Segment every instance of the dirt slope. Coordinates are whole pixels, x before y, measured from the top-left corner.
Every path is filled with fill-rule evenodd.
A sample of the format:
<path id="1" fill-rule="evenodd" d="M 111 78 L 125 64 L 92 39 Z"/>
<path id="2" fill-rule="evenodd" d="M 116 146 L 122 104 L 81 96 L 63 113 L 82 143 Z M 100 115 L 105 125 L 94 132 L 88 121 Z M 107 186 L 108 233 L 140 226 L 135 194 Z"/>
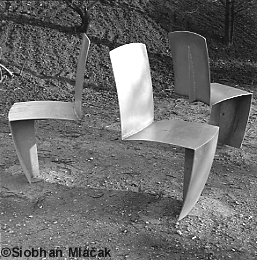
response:
<path id="1" fill-rule="evenodd" d="M 218 148 L 209 179 L 199 201 L 188 217 L 177 223 L 177 218 L 181 206 L 183 175 L 184 151 L 178 147 L 142 142 L 120 142 L 118 103 L 108 53 L 114 47 L 133 41 L 144 42 L 147 46 L 150 58 L 155 96 L 155 110 L 156 120 L 174 118 L 189 121 L 207 122 L 210 114 L 210 109 L 201 103 L 191 104 L 173 93 L 173 74 L 167 40 L 167 31 L 174 28 L 179 30 L 184 24 L 167 25 L 157 14 L 154 2 L 133 0 L 133 4 L 123 1 L 96 6 L 92 11 L 93 20 L 88 33 L 92 43 L 87 64 L 83 97 L 85 117 L 78 123 L 62 121 L 41 121 L 37 123 L 37 132 L 41 182 L 30 185 L 26 182 L 15 153 L 8 126 L 7 111 L 14 102 L 32 100 L 72 100 L 76 61 L 81 41 L 72 26 L 79 21 L 75 14 L 59 3 L 46 1 L 38 7 L 31 1 L 29 5 L 24 3 L 14 12 L 11 7 L 8 12 L 1 1 L 0 8 L 0 45 L 3 49 L 2 63 L 19 75 L 7 79 L 0 86 L 0 141 L 2 145 L 0 153 L 1 199 L 1 247 L 23 246 L 23 248 L 41 247 L 47 249 L 60 248 L 64 253 L 63 259 L 76 259 L 68 256 L 68 247 L 83 246 L 110 249 L 112 259 L 257 259 L 257 216 L 256 195 L 257 128 L 256 124 L 257 106 L 255 94 L 243 147 L 238 149 L 228 147 Z M 235 60 L 233 56 L 234 50 L 229 50 L 233 58 L 222 60 L 225 51 L 220 42 L 206 33 L 209 38 L 213 78 L 255 92 L 256 82 L 256 61 Z M 245 49 L 250 49 L 250 45 L 245 40 Z M 48 255 L 37 259 L 51 259 Z"/>

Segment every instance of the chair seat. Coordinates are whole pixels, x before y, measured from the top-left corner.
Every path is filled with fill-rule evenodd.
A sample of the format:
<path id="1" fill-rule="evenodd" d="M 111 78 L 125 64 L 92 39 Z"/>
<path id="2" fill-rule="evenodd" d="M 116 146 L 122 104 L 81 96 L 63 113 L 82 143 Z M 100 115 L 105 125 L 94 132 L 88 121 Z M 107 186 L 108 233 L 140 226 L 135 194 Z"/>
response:
<path id="1" fill-rule="evenodd" d="M 204 144 L 208 142 L 216 135 L 219 130 L 219 127 L 214 126 L 206 124 L 192 122 L 188 122 L 177 120 L 164 120 L 160 121 L 156 121 L 141 131 L 129 137 L 125 138 L 125 140 L 141 140 L 152 141 L 171 144 L 191 149 L 196 149 L 200 147 Z"/>
<path id="2" fill-rule="evenodd" d="M 251 93 L 236 88 L 221 84 L 217 83 L 211 83 L 211 105 L 214 105 L 222 101 L 237 97 L 245 95 L 251 95 Z"/>
<path id="3" fill-rule="evenodd" d="M 74 103 L 73 102 L 51 101 L 30 101 L 28 102 L 19 102 L 14 104 L 11 108 L 9 112 L 9 121 L 29 120 L 34 119 L 34 120 L 39 119 L 54 119 L 75 120 L 79 120 L 78 116 L 75 113 L 74 107 Z"/>

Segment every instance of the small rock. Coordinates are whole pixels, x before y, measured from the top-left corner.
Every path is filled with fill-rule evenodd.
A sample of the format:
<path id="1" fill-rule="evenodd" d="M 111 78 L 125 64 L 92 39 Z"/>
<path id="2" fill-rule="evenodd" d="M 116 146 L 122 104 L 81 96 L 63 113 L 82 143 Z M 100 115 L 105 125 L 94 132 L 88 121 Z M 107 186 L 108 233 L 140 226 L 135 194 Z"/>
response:
<path id="1" fill-rule="evenodd" d="M 181 230 L 177 230 L 177 232 L 176 233 L 180 235 L 182 235 L 182 231 Z"/>

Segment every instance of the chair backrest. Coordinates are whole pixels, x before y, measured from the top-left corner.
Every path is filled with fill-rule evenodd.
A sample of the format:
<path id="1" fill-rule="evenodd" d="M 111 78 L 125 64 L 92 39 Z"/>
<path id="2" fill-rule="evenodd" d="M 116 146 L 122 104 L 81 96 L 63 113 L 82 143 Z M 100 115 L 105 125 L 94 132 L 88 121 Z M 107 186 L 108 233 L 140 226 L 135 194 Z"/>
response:
<path id="1" fill-rule="evenodd" d="M 154 109 L 153 100 L 152 85 L 149 62 L 146 47 L 143 43 L 131 43 L 119 47 L 111 51 L 110 52 L 110 56 L 114 74 L 119 101 L 122 138 L 123 139 L 132 135 L 142 130 L 151 124 L 154 118 Z"/>
<path id="2" fill-rule="evenodd" d="M 90 41 L 86 34 L 83 34 L 82 37 L 82 43 L 78 60 L 76 76 L 75 85 L 75 109 L 76 115 L 80 118 L 82 118 L 82 96 L 84 80 L 85 66 L 87 58 L 89 48 L 90 44 Z"/>
<path id="3" fill-rule="evenodd" d="M 189 102 L 197 101 L 201 101 L 207 104 L 210 104 L 210 77 L 209 60 L 206 39 L 202 36 L 198 34 L 186 31 L 176 31 L 174 32 L 170 32 L 168 36 L 169 38 L 169 42 L 172 53 L 173 65 L 174 68 L 175 90 L 176 93 L 182 95 L 189 96 Z"/>

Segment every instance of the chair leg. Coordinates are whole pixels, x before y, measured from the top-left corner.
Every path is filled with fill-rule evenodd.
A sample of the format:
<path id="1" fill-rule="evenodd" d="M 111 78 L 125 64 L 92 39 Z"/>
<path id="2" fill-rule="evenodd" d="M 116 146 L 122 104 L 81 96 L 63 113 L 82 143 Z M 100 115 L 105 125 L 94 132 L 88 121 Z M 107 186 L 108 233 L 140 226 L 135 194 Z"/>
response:
<path id="1" fill-rule="evenodd" d="M 236 107 L 236 113 L 234 119 L 233 130 L 233 134 L 228 137 L 227 144 L 229 145 L 237 148 L 241 148 L 242 143 L 245 135 L 248 119 L 249 119 L 251 104 L 252 95 L 247 95 L 236 98 L 237 102 Z"/>
<path id="2" fill-rule="evenodd" d="M 34 126 L 34 120 L 23 120 L 19 121 L 11 121 L 9 122 L 12 135 L 17 155 L 23 170 L 29 183 L 34 182 L 36 177 L 39 175 L 39 168 L 36 142 Z"/>
<path id="3" fill-rule="evenodd" d="M 242 144 L 244 137 L 249 115 L 250 111 L 251 101 L 251 95 L 246 95 L 226 100 L 225 100 L 212 106 L 211 114 L 209 124 L 219 126 L 220 128 L 219 138 L 218 141 L 219 145 L 229 145 L 233 147 L 240 148 Z"/>
<path id="4" fill-rule="evenodd" d="M 216 149 L 218 138 L 218 131 L 217 134 L 207 143 L 195 150 L 187 148 L 185 150 L 185 162 L 184 175 L 183 198 L 183 204 L 181 212 L 178 220 L 183 219 L 191 210 L 194 206 L 198 200 L 208 178 L 213 161 Z"/>

